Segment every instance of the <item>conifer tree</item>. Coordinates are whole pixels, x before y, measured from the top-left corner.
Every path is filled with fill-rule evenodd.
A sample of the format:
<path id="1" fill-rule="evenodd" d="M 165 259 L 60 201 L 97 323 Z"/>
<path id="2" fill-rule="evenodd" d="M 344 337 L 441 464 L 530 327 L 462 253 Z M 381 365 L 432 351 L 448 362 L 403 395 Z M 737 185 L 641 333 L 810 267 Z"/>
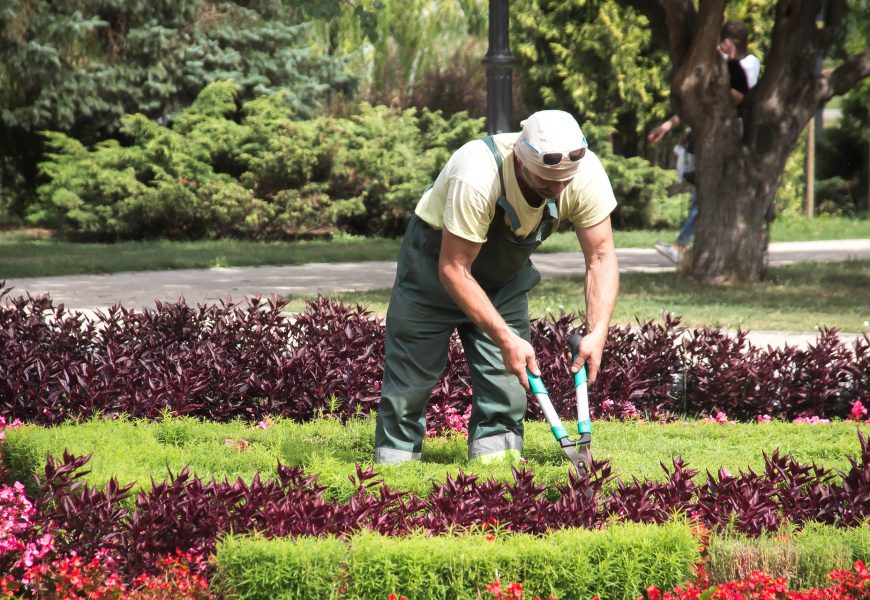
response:
<path id="1" fill-rule="evenodd" d="M 276 2 L 225 2 L 201 0 L 7 0 L 0 12 L 0 152 L 0 220 L 11 213 L 23 214 L 25 200 L 9 201 L 16 188 L 32 189 L 36 164 L 43 150 L 39 132 L 43 130 L 63 131 L 88 144 L 117 132 L 120 117 L 126 113 L 141 113 L 162 123 L 170 120 L 210 82 L 230 79 L 240 86 L 239 100 L 287 89 L 287 109 L 300 116 L 310 115 L 330 93 L 352 90 L 355 80 L 346 73 L 342 58 L 311 52 L 311 27 Z"/>

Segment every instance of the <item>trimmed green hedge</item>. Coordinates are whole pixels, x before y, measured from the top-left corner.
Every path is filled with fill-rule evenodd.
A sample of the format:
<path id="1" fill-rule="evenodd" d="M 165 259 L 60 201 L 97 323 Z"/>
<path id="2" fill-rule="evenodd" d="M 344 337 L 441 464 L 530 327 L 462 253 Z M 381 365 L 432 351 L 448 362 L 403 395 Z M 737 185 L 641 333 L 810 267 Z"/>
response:
<path id="1" fill-rule="evenodd" d="M 464 537 L 415 535 L 403 538 L 388 538 L 372 532 L 357 533 L 346 543 L 333 539 L 273 539 L 228 536 L 217 548 L 217 586 L 233 596 L 245 599 L 264 598 L 386 598 L 390 592 L 415 600 L 438 599 L 478 599 L 485 591 L 484 586 L 499 578 L 503 584 L 521 581 L 528 596 L 555 594 L 559 599 L 590 598 L 635 600 L 650 583 L 666 590 L 687 579 L 699 557 L 697 541 L 686 524 L 674 522 L 660 527 L 638 524 L 613 525 L 602 531 L 563 530 L 541 537 L 519 534 L 498 536 L 492 541 L 479 534 Z"/>
<path id="2" fill-rule="evenodd" d="M 202 422 L 185 416 L 152 422 L 121 419 L 95 419 L 48 428 L 29 425 L 7 430 L 2 452 L 11 477 L 25 483 L 33 493 L 33 471 L 42 473 L 47 453 L 59 458 L 65 450 L 78 455 L 93 454 L 85 481 L 101 486 L 114 476 L 123 484 L 132 481 L 149 488 L 152 476 L 157 482 L 187 466 L 203 480 L 241 477 L 249 482 L 256 471 L 271 478 L 279 461 L 286 466 L 302 466 L 328 488 L 327 497 L 346 501 L 356 490 L 347 477 L 355 472 L 355 464 L 371 464 L 373 453 L 375 418 L 342 423 L 332 418 L 300 423 L 277 419 L 267 430 L 239 421 L 228 423 Z M 610 459 L 615 476 L 627 482 L 634 476 L 662 480 L 665 476 L 659 462 L 671 468 L 671 460 L 680 456 L 704 478 L 707 470 L 714 473 L 723 465 L 733 473 L 749 467 L 758 472 L 764 468 L 763 452 L 771 453 L 777 448 L 803 462 L 848 471 L 848 456 L 859 456 L 858 427 L 870 436 L 870 427 L 847 421 L 814 426 L 781 422 L 729 425 L 701 422 L 668 423 L 595 421 L 592 450 L 596 458 Z M 513 482 L 510 466 L 502 463 L 485 465 L 466 459 L 466 438 L 459 436 L 425 438 L 422 463 L 377 466 L 378 473 L 389 487 L 427 495 L 433 482 L 461 471 Z M 549 486 L 566 482 L 569 467 L 545 422 L 527 421 L 524 456 L 538 483 Z M 241 450 L 238 441 L 248 443 Z"/>
<path id="3" fill-rule="evenodd" d="M 790 589 L 822 588 L 830 584 L 829 574 L 832 570 L 850 568 L 855 560 L 870 561 L 870 527 L 845 529 L 828 526 L 817 523 L 808 523 L 801 530 L 794 533 L 750 538 L 740 535 L 711 536 L 708 546 L 708 571 L 713 583 L 721 583 L 738 579 L 747 579 L 752 571 L 762 570 L 775 577 L 785 577 L 789 582 Z"/>

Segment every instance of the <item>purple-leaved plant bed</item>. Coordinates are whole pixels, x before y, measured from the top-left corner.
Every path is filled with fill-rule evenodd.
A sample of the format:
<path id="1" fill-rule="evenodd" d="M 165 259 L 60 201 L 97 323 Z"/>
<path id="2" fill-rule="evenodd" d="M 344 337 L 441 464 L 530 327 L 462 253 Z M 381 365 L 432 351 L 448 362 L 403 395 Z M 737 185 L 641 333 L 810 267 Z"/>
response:
<path id="1" fill-rule="evenodd" d="M 91 321 L 46 297 L 15 297 L 0 283 L 0 415 L 44 425 L 97 414 L 126 414 L 139 418 L 155 418 L 166 412 L 220 421 L 241 418 L 255 423 L 271 415 L 303 421 L 327 414 L 344 420 L 373 413 L 377 405 L 384 358 L 382 323 L 360 306 L 351 307 L 322 296 L 308 303 L 304 312 L 292 316 L 282 311 L 283 304 L 256 299 L 246 303 L 189 307 L 183 302 L 158 304 L 141 313 L 115 306 Z M 591 388 L 593 418 L 644 418 L 661 421 L 683 416 L 753 420 L 764 415 L 785 420 L 848 418 L 857 407 L 870 407 L 870 338 L 866 335 L 847 345 L 834 330 L 821 330 L 817 342 L 806 348 L 756 348 L 740 333 L 733 337 L 718 329 L 684 330 L 678 317 L 665 314 L 661 322 L 643 321 L 634 326 L 611 327 L 598 380 Z M 576 314 L 561 315 L 532 321 L 532 338 L 553 402 L 564 418 L 573 414 L 574 396 L 571 381 L 565 375 L 569 359 L 565 344 L 568 335 L 583 329 Z M 429 407 L 429 427 L 436 431 L 448 430 L 468 409 L 470 382 L 460 343 L 454 338 L 445 375 L 435 388 Z M 530 403 L 530 417 L 541 418 L 535 403 Z"/>

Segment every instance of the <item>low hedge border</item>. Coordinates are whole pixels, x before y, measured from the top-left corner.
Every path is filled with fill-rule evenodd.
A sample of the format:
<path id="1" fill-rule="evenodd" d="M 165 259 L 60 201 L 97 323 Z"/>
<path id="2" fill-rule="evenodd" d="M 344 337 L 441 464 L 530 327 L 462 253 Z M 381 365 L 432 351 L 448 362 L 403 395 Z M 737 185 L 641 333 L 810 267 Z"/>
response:
<path id="1" fill-rule="evenodd" d="M 870 527 L 850 528 L 836 528 L 816 523 L 809 523 L 799 531 L 792 533 L 780 533 L 752 538 L 741 535 L 711 535 L 707 549 L 707 565 L 711 583 L 717 584 L 742 579 L 748 579 L 753 571 L 764 571 L 774 577 L 784 577 L 793 591 L 830 586 L 829 573 L 836 569 L 849 569 L 857 559 L 866 563 L 870 557 Z"/>
<path id="2" fill-rule="evenodd" d="M 522 534 L 496 535 L 473 534 L 466 537 L 413 535 L 401 538 L 385 537 L 369 531 L 359 532 L 346 543 L 335 538 L 266 539 L 254 537 L 228 536 L 217 545 L 215 586 L 229 595 L 242 599 L 303 598 L 386 598 L 391 592 L 414 600 L 443 599 L 481 599 L 485 585 L 495 580 L 522 582 L 529 597 L 554 595 L 559 599 L 595 597 L 605 600 L 635 600 L 651 583 L 665 590 L 688 579 L 699 558 L 699 545 L 687 523 L 673 522 L 663 525 L 619 524 L 600 531 L 563 529 L 540 537 Z"/>

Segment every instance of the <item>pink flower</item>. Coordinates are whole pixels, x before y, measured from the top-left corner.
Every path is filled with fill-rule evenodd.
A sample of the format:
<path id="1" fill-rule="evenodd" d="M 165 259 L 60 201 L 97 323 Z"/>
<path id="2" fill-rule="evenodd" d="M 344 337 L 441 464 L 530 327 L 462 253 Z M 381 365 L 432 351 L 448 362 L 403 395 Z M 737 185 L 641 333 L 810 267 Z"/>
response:
<path id="1" fill-rule="evenodd" d="M 714 417 L 708 417 L 702 420 L 708 422 L 712 422 L 725 425 L 734 425 L 736 421 L 730 421 L 727 416 L 727 414 L 722 411 L 718 411 Z"/>
<path id="2" fill-rule="evenodd" d="M 26 567 L 31 567 L 36 562 L 54 549 L 52 535 L 50 534 L 44 534 L 34 542 L 27 544 L 22 556 L 16 564 L 16 566 L 24 565 Z M 72 554 L 75 555 L 74 551 Z"/>
<path id="3" fill-rule="evenodd" d="M 823 419 L 814 415 L 810 417 L 798 417 L 791 422 L 796 423 L 812 425 L 827 423 L 831 423 L 829 419 Z"/>
<path id="4" fill-rule="evenodd" d="M 250 442 L 242 438 L 236 441 L 232 438 L 227 438 L 224 443 L 227 447 L 236 449 L 240 452 L 244 451 L 250 444 Z"/>
<path id="5" fill-rule="evenodd" d="M 853 404 L 851 408 L 850 414 L 850 418 L 857 421 L 861 419 L 865 414 L 866 416 L 868 412 L 867 408 L 865 408 L 860 400 L 856 400 Z"/>
<path id="6" fill-rule="evenodd" d="M 625 402 L 623 406 L 624 413 L 624 417 L 630 419 L 639 418 L 640 414 L 636 407 L 633 403 L 629 402 Z"/>
<path id="7" fill-rule="evenodd" d="M 756 419 L 758 423 L 766 423 L 771 422 L 772 419 L 770 415 L 766 414 L 762 415 L 757 415 Z"/>

